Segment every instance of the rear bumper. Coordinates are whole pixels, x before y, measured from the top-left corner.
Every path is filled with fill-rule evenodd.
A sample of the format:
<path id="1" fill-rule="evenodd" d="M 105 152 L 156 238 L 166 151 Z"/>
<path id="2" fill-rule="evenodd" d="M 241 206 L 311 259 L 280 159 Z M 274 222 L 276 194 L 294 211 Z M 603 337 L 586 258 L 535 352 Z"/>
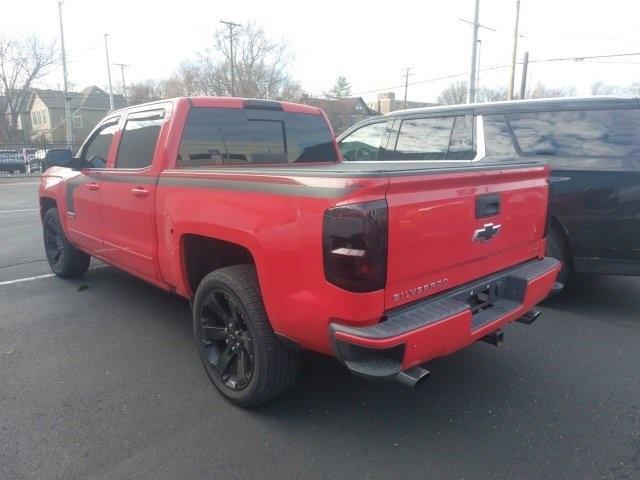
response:
<path id="1" fill-rule="evenodd" d="M 394 378 L 399 373 L 432 359 L 452 353 L 469 345 L 524 315 L 553 291 L 562 287 L 554 281 L 560 269 L 560 263 L 551 257 L 536 259 L 456 288 L 442 294 L 389 311 L 378 324 L 367 327 L 357 328 L 334 323 L 330 324 L 330 335 L 336 355 L 353 373 L 370 379 L 384 380 Z"/>

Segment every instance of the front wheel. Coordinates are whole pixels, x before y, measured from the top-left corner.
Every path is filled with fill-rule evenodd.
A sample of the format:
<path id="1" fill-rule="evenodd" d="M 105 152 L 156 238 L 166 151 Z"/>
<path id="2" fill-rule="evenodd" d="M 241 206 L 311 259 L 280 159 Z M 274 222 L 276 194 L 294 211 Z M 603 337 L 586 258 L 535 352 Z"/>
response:
<path id="1" fill-rule="evenodd" d="M 91 257 L 87 254 L 79 250 L 69 243 L 62 228 L 57 208 L 49 208 L 44 215 L 43 224 L 44 246 L 47 259 L 51 269 L 58 277 L 65 278 L 69 278 L 78 277 L 84 274 L 88 269 Z"/>
<path id="2" fill-rule="evenodd" d="M 231 402 L 243 407 L 257 406 L 278 396 L 294 383 L 299 363 L 299 354 L 285 346 L 274 334 L 265 312 L 254 267 L 249 265 L 237 265 L 217 270 L 207 275 L 198 286 L 193 305 L 193 326 L 200 357 L 207 373 L 214 386 Z"/>

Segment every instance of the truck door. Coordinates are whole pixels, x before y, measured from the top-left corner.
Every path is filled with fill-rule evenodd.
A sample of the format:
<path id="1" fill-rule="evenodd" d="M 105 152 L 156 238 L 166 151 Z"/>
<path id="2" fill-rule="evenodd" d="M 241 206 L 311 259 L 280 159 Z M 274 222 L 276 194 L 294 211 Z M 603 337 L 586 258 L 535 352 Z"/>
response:
<path id="1" fill-rule="evenodd" d="M 96 252 L 100 253 L 103 247 L 100 212 L 101 190 L 105 171 L 108 161 L 114 154 L 114 137 L 117 130 L 119 117 L 108 119 L 95 130 L 80 152 L 81 168 L 78 174 L 66 182 L 65 198 L 67 210 L 67 227 L 70 238 L 76 243 L 90 252 Z"/>
<path id="2" fill-rule="evenodd" d="M 150 279 L 157 278 L 155 259 L 156 241 L 154 223 L 154 199 L 156 187 L 157 175 L 153 170 L 153 162 L 158 138 L 164 117 L 164 110 L 156 107 L 152 110 L 138 111 L 128 114 L 122 131 L 115 158 L 102 185 L 101 198 L 101 211 L 105 249 L 104 256 L 125 268 Z"/>

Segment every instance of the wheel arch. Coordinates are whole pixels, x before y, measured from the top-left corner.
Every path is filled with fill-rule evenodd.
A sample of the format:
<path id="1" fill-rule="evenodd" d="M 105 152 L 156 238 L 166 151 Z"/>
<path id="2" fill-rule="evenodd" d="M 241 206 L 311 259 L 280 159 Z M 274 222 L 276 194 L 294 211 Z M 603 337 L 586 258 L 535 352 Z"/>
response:
<path id="1" fill-rule="evenodd" d="M 248 247 L 239 243 L 225 240 L 211 236 L 193 233 L 186 233 L 181 236 L 180 247 L 181 268 L 184 284 L 187 288 L 189 297 L 193 298 L 198 286 L 204 277 L 211 272 L 229 266 L 243 264 L 250 264 L 257 268 L 255 257 Z"/>

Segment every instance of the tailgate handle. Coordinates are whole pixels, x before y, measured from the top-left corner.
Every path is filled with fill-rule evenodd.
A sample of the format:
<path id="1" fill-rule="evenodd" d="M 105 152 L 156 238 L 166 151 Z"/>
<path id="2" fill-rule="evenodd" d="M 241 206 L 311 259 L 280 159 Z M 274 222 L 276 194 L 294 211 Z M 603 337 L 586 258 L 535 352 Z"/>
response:
<path id="1" fill-rule="evenodd" d="M 485 194 L 477 197 L 476 206 L 476 218 L 484 218 L 494 216 L 500 214 L 500 204 L 501 200 L 499 194 Z"/>

